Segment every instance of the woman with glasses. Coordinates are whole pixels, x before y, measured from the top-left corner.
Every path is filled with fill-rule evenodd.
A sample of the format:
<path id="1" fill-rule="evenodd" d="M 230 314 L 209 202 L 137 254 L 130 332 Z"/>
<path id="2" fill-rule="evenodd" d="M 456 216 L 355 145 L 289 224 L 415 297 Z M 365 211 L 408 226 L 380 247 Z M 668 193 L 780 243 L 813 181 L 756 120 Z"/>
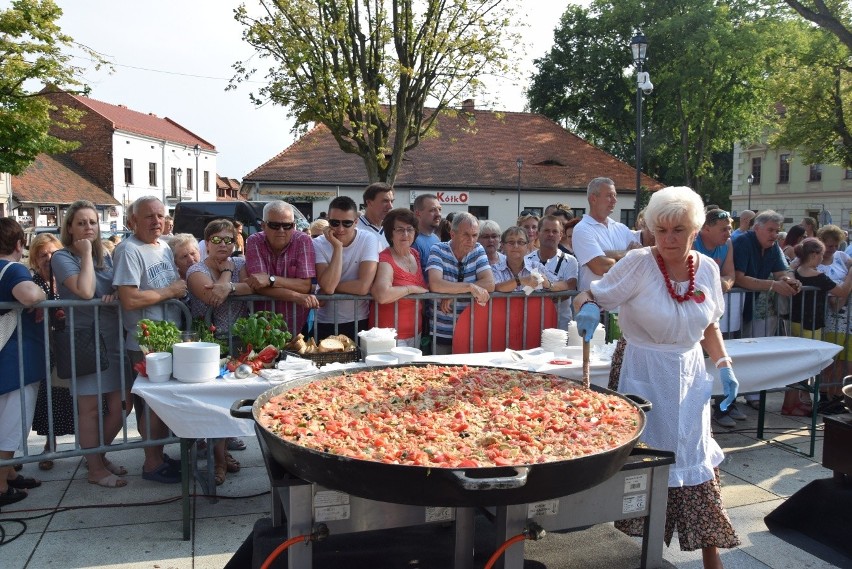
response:
<path id="1" fill-rule="evenodd" d="M 536 287 L 538 283 L 537 279 L 531 275 L 530 271 L 525 265 L 524 258 L 527 253 L 528 240 L 526 231 L 520 227 L 514 226 L 504 231 L 501 237 L 501 242 L 505 255 L 503 263 L 491 266 L 494 274 L 495 291 L 502 292 L 509 292 L 522 291 L 524 286 Z"/>
<path id="2" fill-rule="evenodd" d="M 530 253 L 538 249 L 538 232 L 539 216 L 532 212 L 524 210 L 517 219 L 516 226 L 520 227 L 526 231 L 528 239 L 528 241 L 526 253 Z"/>
<path id="3" fill-rule="evenodd" d="M 186 278 L 189 293 L 188 304 L 193 318 L 205 317 L 209 309 L 213 308 L 212 322 L 215 327 L 217 336 L 227 338 L 227 332 L 237 319 L 247 314 L 247 305 L 243 302 L 225 302 L 229 297 L 252 294 L 252 289 L 244 282 L 247 278 L 245 257 L 232 257 L 236 244 L 236 229 L 230 220 L 220 219 L 209 222 L 204 231 L 207 256 L 203 261 L 194 263 L 184 272 L 179 271 L 182 278 Z M 216 440 L 213 448 L 214 460 L 214 478 L 217 485 L 224 483 L 227 472 L 234 473 L 240 471 L 240 464 L 226 452 L 226 439 Z M 176 262 L 179 255 L 175 250 Z"/>
<path id="4" fill-rule="evenodd" d="M 493 267 L 497 265 L 505 263 L 505 255 L 499 251 L 501 238 L 499 225 L 494 220 L 483 220 L 480 224 L 480 229 L 479 242 L 485 250 L 489 264 Z"/>
<path id="5" fill-rule="evenodd" d="M 411 210 L 404 208 L 400 208 L 389 211 L 382 223 L 383 233 L 391 245 L 379 254 L 379 261 L 375 279 L 370 291 L 377 304 L 378 320 L 375 325 L 379 327 L 397 329 L 397 346 L 417 347 L 422 325 L 417 303 L 413 300 L 401 300 L 407 296 L 413 294 L 423 294 L 428 292 L 420 264 L 419 252 L 412 246 L 417 234 L 417 219 Z"/>

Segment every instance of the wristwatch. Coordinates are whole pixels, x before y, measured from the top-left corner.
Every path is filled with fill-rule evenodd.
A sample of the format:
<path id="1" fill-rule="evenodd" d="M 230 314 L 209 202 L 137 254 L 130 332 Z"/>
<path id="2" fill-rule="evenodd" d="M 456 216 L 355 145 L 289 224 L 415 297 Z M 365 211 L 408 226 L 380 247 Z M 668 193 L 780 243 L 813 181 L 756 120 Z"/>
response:
<path id="1" fill-rule="evenodd" d="M 269 278 L 269 286 L 274 288 L 275 286 L 276 278 L 274 275 L 270 275 Z"/>

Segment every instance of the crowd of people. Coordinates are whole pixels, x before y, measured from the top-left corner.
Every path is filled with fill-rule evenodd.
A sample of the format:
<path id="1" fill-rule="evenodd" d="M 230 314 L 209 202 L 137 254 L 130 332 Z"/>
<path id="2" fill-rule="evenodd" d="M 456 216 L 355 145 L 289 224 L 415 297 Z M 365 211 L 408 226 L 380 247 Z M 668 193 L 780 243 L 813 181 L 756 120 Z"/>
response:
<path id="1" fill-rule="evenodd" d="M 0 350 L 0 363 L 8 371 L 0 381 L 0 458 L 10 458 L 21 443 L 21 422 L 44 435 L 73 434 L 76 424 L 81 449 L 109 446 L 122 427 L 122 413 L 135 409 L 141 437 L 156 440 L 169 434 L 161 420 L 130 394 L 132 367 L 145 357 L 134 335 L 140 319 L 182 321 L 177 301 L 185 303 L 193 318 L 211 316 L 216 329 L 226 332 L 249 308 L 233 297 L 256 295 L 268 298 L 253 307 L 281 312 L 290 331 L 323 337 L 340 333 L 353 337 L 370 326 L 396 327 L 398 345 L 414 346 L 422 336 L 431 339 L 436 354 L 451 353 L 457 317 L 472 303 L 487 304 L 493 292 L 579 291 L 573 302 L 557 299 L 558 326 L 565 329 L 576 314 L 578 331 L 590 338 L 605 308 L 611 338 L 619 340 L 613 359 L 610 387 L 646 396 L 658 406 L 645 431 L 648 444 L 676 451 L 679 460 L 671 472 L 667 541 L 677 528 L 683 549 L 703 548 L 707 567 L 718 561 L 717 547 L 732 547 L 739 542 L 721 505 L 717 469 L 722 453 L 710 436 L 710 420 L 728 428 L 746 416 L 736 407 L 737 383 L 722 339 L 787 333 L 832 341 L 844 347 L 830 375 L 843 377 L 852 349 L 847 332 L 846 298 L 852 289 L 852 257 L 840 250 L 847 237 L 836 225 L 817 227 L 808 218 L 779 237 L 784 217 L 774 211 L 742 212 L 735 232 L 728 211 L 706 205 L 689 188 L 666 188 L 655 193 L 634 230 L 611 218 L 617 203 L 615 185 L 609 178 L 596 178 L 587 185 L 588 212 L 580 218 L 565 204 L 552 204 L 541 215 L 525 209 L 508 229 L 461 211 L 445 218 L 437 195 L 420 193 L 411 208 L 395 208 L 393 187 L 374 183 L 363 192 L 364 211 L 346 195 L 332 200 L 326 213 L 304 233 L 296 228 L 294 207 L 280 200 L 265 204 L 259 231 L 246 237 L 239 226 L 225 218 L 208 223 L 201 243 L 189 234 L 172 235 L 164 204 L 154 197 L 142 197 L 130 206 L 128 223 L 135 233 L 120 243 L 101 240 L 96 206 L 83 200 L 70 205 L 58 239 L 45 233 L 32 243 L 29 272 L 21 263 L 24 234 L 14 220 L 0 219 L 0 296 L 30 306 L 46 299 L 76 300 L 103 299 L 104 305 L 73 308 L 73 318 L 54 309 L 45 323 L 39 310 L 20 312 L 25 355 L 20 369 L 16 333 Z M 76 332 L 98 323 L 109 365 L 95 373 L 78 377 L 73 390 L 59 380 L 51 381 L 52 418 L 48 420 L 46 381 L 53 367 L 55 345 L 45 351 L 43 326 L 62 331 L 72 322 Z M 142 478 L 171 484 L 180 480 L 180 464 L 157 446 L 146 446 Z M 86 455 L 89 482 L 107 488 L 125 487 L 127 470 L 96 451 Z M 20 500 L 40 482 L 0 468 L 0 506 Z M 220 440 L 212 448 L 217 483 L 240 468 L 229 452 L 232 442 Z M 720 369 L 726 396 L 717 398 L 711 414 L 710 378 L 704 367 L 704 352 Z M 781 414 L 800 416 L 812 413 L 811 403 L 792 388 L 785 398 Z M 127 381 L 122 384 L 118 310 L 124 323 Z M 829 412 L 839 404 L 832 391 L 822 394 L 821 411 Z M 435 303 L 407 298 L 428 292 L 452 295 Z M 317 296 L 344 294 L 346 299 L 321 303 Z M 694 518 L 695 508 L 714 513 L 698 523 Z M 55 449 L 55 438 L 47 437 L 44 450 Z"/>

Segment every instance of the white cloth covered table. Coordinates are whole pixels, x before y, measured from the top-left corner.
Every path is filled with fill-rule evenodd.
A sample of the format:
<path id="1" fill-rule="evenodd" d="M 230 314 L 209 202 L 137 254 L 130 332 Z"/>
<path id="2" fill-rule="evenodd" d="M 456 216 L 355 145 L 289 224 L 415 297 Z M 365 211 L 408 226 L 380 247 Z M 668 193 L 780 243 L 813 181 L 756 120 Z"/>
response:
<path id="1" fill-rule="evenodd" d="M 826 342 L 804 338 L 788 337 L 765 337 L 759 338 L 725 340 L 726 350 L 733 360 L 733 366 L 740 385 L 740 393 L 780 388 L 811 377 L 832 363 L 833 357 L 841 350 L 840 346 Z M 518 352 L 525 357 L 520 361 L 513 361 L 505 352 L 498 352 L 424 357 L 417 361 L 432 361 L 457 364 L 478 365 L 494 365 L 549 373 L 576 380 L 582 380 L 582 360 L 571 358 L 572 364 L 555 366 L 546 362 L 554 358 L 553 353 L 544 353 L 539 349 Z M 590 382 L 603 388 L 608 385 L 610 365 L 608 361 L 593 361 L 590 367 Z M 713 394 L 722 395 L 722 388 L 715 365 L 708 362 L 707 367 L 714 376 Z"/>
<path id="2" fill-rule="evenodd" d="M 174 433 L 181 438 L 213 438 L 254 436 L 253 421 L 233 418 L 228 410 L 236 399 L 253 399 L 278 384 L 259 378 L 239 381 L 218 379 L 205 383 L 181 383 L 173 380 L 163 383 L 152 383 L 140 376 L 134 384 L 132 392 L 142 397 Z M 742 393 L 778 388 L 812 377 L 828 366 L 841 347 L 827 342 L 794 337 L 767 337 L 750 339 L 726 340 L 725 345 L 734 362 L 734 367 Z M 576 380 L 582 380 L 582 361 L 571 357 L 572 365 L 552 365 L 547 362 L 555 357 L 539 349 L 519 352 L 525 359 L 515 362 L 506 352 L 497 352 L 424 357 L 417 360 L 470 365 L 492 365 L 545 372 Z M 610 366 L 609 361 L 601 360 L 591 364 L 591 382 L 597 385 L 607 387 Z M 713 393 L 722 394 L 721 386 L 716 376 Z M 715 374 L 714 365 L 707 366 Z M 333 369 L 327 366 L 322 371 Z"/>

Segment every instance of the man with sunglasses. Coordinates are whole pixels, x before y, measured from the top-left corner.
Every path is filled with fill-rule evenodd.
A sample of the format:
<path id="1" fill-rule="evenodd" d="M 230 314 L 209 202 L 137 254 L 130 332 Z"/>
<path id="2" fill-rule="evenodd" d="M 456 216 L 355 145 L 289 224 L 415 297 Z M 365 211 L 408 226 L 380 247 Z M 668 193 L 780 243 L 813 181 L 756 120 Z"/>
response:
<path id="1" fill-rule="evenodd" d="M 245 243 L 246 270 L 249 275 L 247 282 L 255 293 L 275 300 L 274 310 L 283 315 L 289 329 L 294 335 L 302 329 L 310 310 L 319 306 L 317 299 L 311 292 L 312 280 L 316 275 L 314 250 L 311 237 L 296 228 L 293 206 L 283 201 L 272 201 L 263 206 L 263 230 L 250 236 Z M 256 307 L 259 311 L 272 309 L 266 302 Z"/>
<path id="2" fill-rule="evenodd" d="M 728 292 L 733 287 L 735 276 L 733 257 L 733 247 L 731 239 L 732 221 L 729 212 L 718 208 L 707 209 L 704 224 L 693 242 L 693 248 L 714 260 L 719 267 L 723 294 Z M 736 293 L 726 295 L 725 311 L 718 325 L 724 338 L 738 337 L 741 324 L 744 293 Z M 742 421 L 748 417 L 737 407 L 735 402 L 730 404 L 728 410 L 723 412 L 718 406 L 724 396 L 715 396 L 712 416 L 714 423 L 727 428 L 736 427 L 736 420 Z"/>
<path id="3" fill-rule="evenodd" d="M 478 243 L 479 223 L 476 217 L 466 212 L 455 213 L 452 223 L 450 241 L 437 243 L 431 249 L 427 266 L 429 288 L 431 292 L 463 295 L 461 300 L 445 299 L 436 312 L 436 323 L 433 332 L 436 344 L 434 355 L 444 355 L 452 353 L 452 341 L 455 322 L 458 316 L 470 303 L 466 298 L 469 294 L 480 304 L 487 303 L 495 287 L 494 277 L 484 248 Z"/>
<path id="4" fill-rule="evenodd" d="M 316 262 L 317 281 L 322 294 L 339 294 L 367 295 L 373 283 L 378 265 L 378 254 L 379 242 L 385 240 L 369 230 L 361 230 L 355 225 L 358 215 L 357 204 L 348 196 L 340 196 L 330 201 L 327 218 L 329 225 L 322 235 L 313 240 Z M 369 300 L 342 300 L 325 303 L 318 311 L 316 321 L 318 337 L 323 339 L 331 335 L 343 334 L 355 340 L 358 331 L 368 328 Z"/>
<path id="5" fill-rule="evenodd" d="M 384 235 L 382 224 L 384 218 L 393 207 L 395 197 L 392 186 L 383 182 L 377 182 L 368 186 L 363 193 L 363 202 L 365 206 L 365 210 L 363 214 L 358 217 L 358 228 L 364 231 L 368 231 L 373 233 L 380 238 L 377 242 L 380 246 L 382 250 L 389 245 Z"/>

